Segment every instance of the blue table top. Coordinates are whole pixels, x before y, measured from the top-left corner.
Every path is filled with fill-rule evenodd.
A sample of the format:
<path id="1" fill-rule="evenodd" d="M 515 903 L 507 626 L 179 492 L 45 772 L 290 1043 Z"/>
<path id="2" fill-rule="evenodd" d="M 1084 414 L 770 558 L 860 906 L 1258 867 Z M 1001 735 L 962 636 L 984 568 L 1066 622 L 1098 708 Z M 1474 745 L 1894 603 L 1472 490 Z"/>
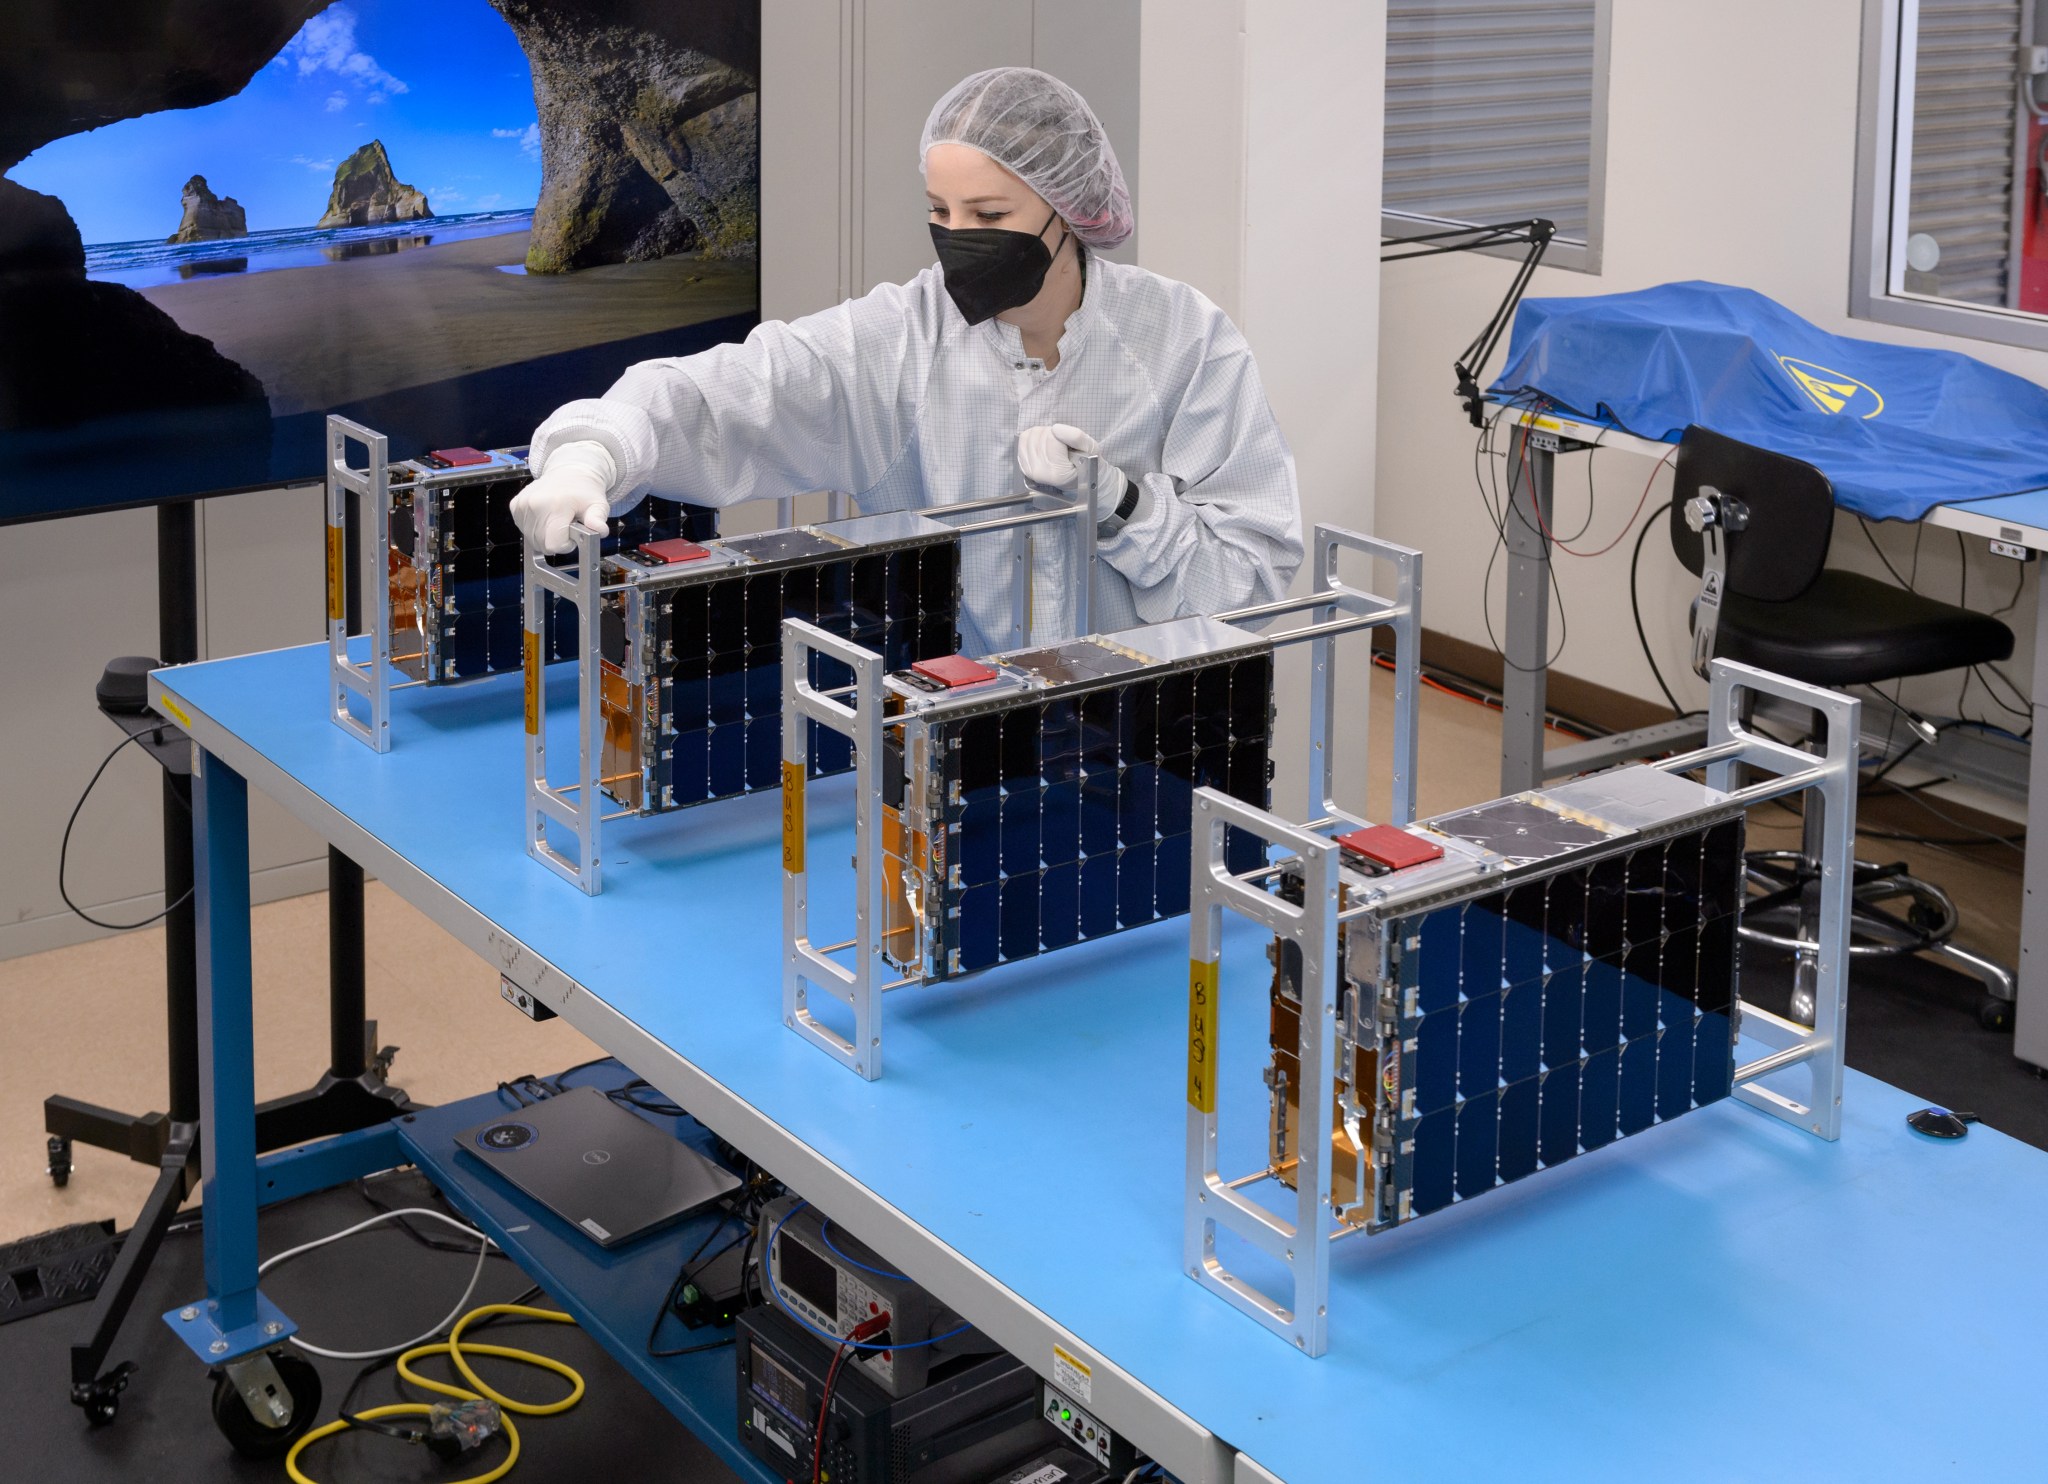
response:
<path id="1" fill-rule="evenodd" d="M 393 751 L 379 758 L 324 719 L 325 650 L 311 647 L 192 666 L 167 674 L 169 689 L 214 722 L 1099 1353 L 1290 1484 L 1379 1476 L 1721 1479 L 1765 1470 L 1809 1477 L 2036 1477 L 2048 1450 L 2048 1411 L 2034 1397 L 2048 1364 L 2048 1156 L 1982 1127 L 1954 1145 L 1924 1140 L 1901 1122 L 1917 1100 L 1851 1072 L 1841 1141 L 1827 1144 L 1731 1102 L 1714 1106 L 1388 1235 L 1335 1246 L 1329 1354 L 1311 1361 L 1202 1290 L 1181 1273 L 1186 924 L 1170 922 L 947 986 L 888 997 L 886 1077 L 864 1083 L 780 1026 L 779 802 L 773 795 L 607 827 L 606 892 L 589 899 L 521 854 L 521 694 L 516 677 L 396 696 Z M 1227 935 L 1222 992 L 1226 1167 L 1247 1171 L 1262 1144 L 1266 965 L 1254 934 Z M 851 816 L 830 785 L 814 788 L 812 861 L 842 858 Z M 814 913 L 852 892 L 814 869 Z"/>

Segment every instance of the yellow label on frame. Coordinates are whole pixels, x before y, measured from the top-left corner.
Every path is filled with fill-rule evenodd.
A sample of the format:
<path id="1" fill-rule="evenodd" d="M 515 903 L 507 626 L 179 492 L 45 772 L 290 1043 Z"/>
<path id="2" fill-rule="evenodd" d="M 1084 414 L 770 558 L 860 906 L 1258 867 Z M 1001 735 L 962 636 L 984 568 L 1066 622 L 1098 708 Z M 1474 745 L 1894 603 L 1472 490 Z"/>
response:
<path id="1" fill-rule="evenodd" d="M 540 713 L 541 658 L 540 647 L 541 635 L 530 628 L 523 633 L 524 705 L 525 732 L 530 736 L 538 735 Z"/>
<path id="2" fill-rule="evenodd" d="M 1218 1032 L 1218 999 L 1219 962 L 1193 960 L 1190 966 L 1188 1052 L 1188 1101 L 1195 1110 L 1206 1115 L 1215 1113 L 1216 1105 L 1216 1083 L 1214 1056 Z"/>
<path id="3" fill-rule="evenodd" d="M 785 760 L 782 764 L 782 864 L 786 873 L 802 873 L 805 869 L 805 765 Z"/>
<path id="4" fill-rule="evenodd" d="M 327 614 L 329 622 L 339 622 L 345 617 L 345 532 L 343 527 L 331 525 L 327 527 L 326 556 Z"/>

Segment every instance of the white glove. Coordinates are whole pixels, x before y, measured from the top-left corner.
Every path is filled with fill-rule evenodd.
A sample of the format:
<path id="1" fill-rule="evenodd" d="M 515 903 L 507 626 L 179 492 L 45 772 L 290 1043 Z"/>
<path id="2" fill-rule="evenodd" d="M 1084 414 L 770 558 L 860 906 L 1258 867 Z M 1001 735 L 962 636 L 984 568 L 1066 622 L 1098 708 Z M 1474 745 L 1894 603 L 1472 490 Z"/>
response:
<path id="1" fill-rule="evenodd" d="M 1100 444 L 1096 439 L 1070 424 L 1052 424 L 1029 428 L 1019 434 L 1018 463 L 1026 481 L 1072 491 L 1080 485 L 1081 473 L 1077 456 L 1100 456 Z M 1121 471 L 1109 466 L 1101 469 L 1101 503 L 1108 509 L 1114 509 L 1123 496 L 1126 480 Z"/>
<path id="2" fill-rule="evenodd" d="M 550 451 L 541 473 L 512 499 L 510 511 L 521 533 L 548 554 L 570 552 L 575 546 L 569 530 L 575 521 L 599 530 L 607 529 L 610 513 L 609 489 L 616 478 L 616 465 L 605 445 L 589 439 L 563 443 Z"/>

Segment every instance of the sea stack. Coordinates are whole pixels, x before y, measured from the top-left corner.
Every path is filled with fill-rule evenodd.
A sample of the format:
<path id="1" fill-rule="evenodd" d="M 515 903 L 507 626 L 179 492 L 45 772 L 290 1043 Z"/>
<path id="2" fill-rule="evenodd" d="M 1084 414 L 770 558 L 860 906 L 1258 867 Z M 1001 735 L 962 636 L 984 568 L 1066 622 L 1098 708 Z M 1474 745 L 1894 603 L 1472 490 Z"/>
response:
<path id="1" fill-rule="evenodd" d="M 248 234 L 245 209 L 232 197 L 216 197 L 203 176 L 195 174 L 184 185 L 182 193 L 182 217 L 179 227 L 166 241 L 173 244 L 241 237 Z"/>
<path id="2" fill-rule="evenodd" d="M 347 157 L 337 169 L 328 206 L 316 225 L 321 228 L 373 225 L 429 218 L 433 215 L 426 197 L 417 188 L 397 181 L 382 141 L 374 139 Z"/>

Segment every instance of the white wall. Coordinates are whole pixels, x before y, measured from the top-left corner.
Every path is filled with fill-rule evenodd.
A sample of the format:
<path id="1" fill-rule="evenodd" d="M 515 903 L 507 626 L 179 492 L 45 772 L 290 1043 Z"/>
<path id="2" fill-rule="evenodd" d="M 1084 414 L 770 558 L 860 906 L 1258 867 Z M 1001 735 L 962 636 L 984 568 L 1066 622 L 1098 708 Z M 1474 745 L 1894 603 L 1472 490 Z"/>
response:
<path id="1" fill-rule="evenodd" d="M 0 754 L 9 764 L 0 774 L 0 957 L 10 957 L 101 935 L 62 907 L 55 874 L 66 819 L 98 763 L 120 738 L 94 705 L 94 685 L 105 662 L 116 654 L 156 654 L 155 515 L 144 509 L 9 527 L 0 536 L 0 660 Z M 201 507 L 202 653 L 210 657 L 317 640 L 322 631 L 321 513 L 318 492 L 305 489 L 212 500 Z M 162 909 L 160 773 L 132 746 L 111 764 L 74 828 L 68 877 L 73 898 L 96 915 L 116 922 L 143 919 Z M 252 805 L 252 852 L 259 901 L 304 892 L 325 883 L 324 847 L 265 799 Z"/>
<path id="2" fill-rule="evenodd" d="M 1826 329 L 1863 338 L 1953 348 L 2037 380 L 2048 380 L 2048 355 L 1851 320 L 1847 317 L 1862 10 L 1859 0 L 1725 0 L 1709 6 L 1677 0 L 1626 0 L 1613 6 L 1603 273 L 1542 270 L 1531 296 L 1616 292 L 1698 277 L 1757 289 Z M 1429 626 L 1485 644 L 1478 595 L 1492 538 L 1473 488 L 1473 433 L 1451 396 L 1451 362 L 1506 290 L 1510 264 L 1462 255 L 1389 265 L 1382 278 L 1381 388 L 1380 517 L 1383 534 L 1427 548 L 1430 570 Z M 1600 560 L 1555 560 L 1571 629 L 1557 669 L 1650 699 L 1657 695 L 1628 619 L 1628 540 Z M 1687 705 L 1705 694 L 1687 666 L 1686 607 L 1692 587 L 1658 532 L 1645 543 L 1641 586 L 1647 627 L 1660 664 Z M 1597 508 L 1582 547 L 1604 546 L 1635 507 L 1652 467 L 1649 461 L 1607 451 L 1594 462 Z M 1954 600 L 1960 573 L 1954 534 L 1891 524 L 1876 534 L 1903 573 L 1919 540 L 1921 590 Z M 1970 605 L 1994 608 L 2010 597 L 2017 569 L 1969 542 Z M 1558 529 L 1576 529 L 1586 509 L 1585 457 L 1559 460 Z M 1830 563 L 1883 575 L 1855 522 L 1839 522 Z M 2007 670 L 2025 688 L 2031 671 L 2032 567 L 2014 619 L 2021 647 Z M 1953 709 L 1957 679 L 1914 682 L 1905 699 L 1943 714 Z M 1649 508 L 1669 497 L 1669 473 L 1658 475 Z M 1498 633 L 1502 576 L 1497 566 L 1490 596 Z M 1972 687 L 1971 713 L 1998 718 Z"/>
<path id="3" fill-rule="evenodd" d="M 1196 285 L 1234 317 L 1254 350 L 1274 413 L 1296 456 L 1306 527 L 1324 522 L 1373 531 L 1380 303 L 1377 288 L 1385 18 L 1382 0 L 1145 0 L 1142 31 L 1141 150 L 1147 194 L 1140 220 L 1144 266 Z M 1290 811 L 1300 807 L 1306 714 L 1304 654 L 1295 650 L 1282 660 L 1276 804 Z M 1361 677 L 1345 683 L 1345 737 L 1337 759 L 1343 797 L 1357 805 L 1361 765 L 1364 641 L 1352 640 L 1339 661 Z"/>

